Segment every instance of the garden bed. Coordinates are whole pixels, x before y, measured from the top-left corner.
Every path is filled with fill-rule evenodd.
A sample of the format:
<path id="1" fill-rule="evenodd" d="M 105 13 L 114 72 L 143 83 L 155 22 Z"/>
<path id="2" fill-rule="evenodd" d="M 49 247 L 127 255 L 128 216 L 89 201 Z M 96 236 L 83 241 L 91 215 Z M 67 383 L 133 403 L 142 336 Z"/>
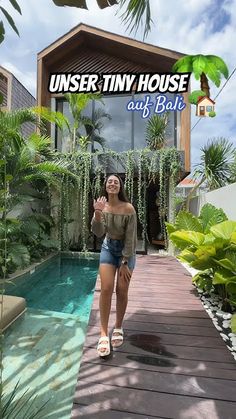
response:
<path id="1" fill-rule="evenodd" d="M 222 338 L 225 342 L 229 350 L 232 354 L 236 361 L 236 334 L 232 332 L 230 325 L 230 321 L 232 317 L 232 313 L 222 311 L 221 308 L 222 302 L 220 296 L 212 292 L 212 293 L 205 292 L 194 284 L 193 284 L 196 288 L 204 308 L 208 314 L 217 330 L 219 331 Z M 180 262 L 190 273 L 192 277 L 199 272 L 195 269 L 188 266 L 187 264 Z"/>

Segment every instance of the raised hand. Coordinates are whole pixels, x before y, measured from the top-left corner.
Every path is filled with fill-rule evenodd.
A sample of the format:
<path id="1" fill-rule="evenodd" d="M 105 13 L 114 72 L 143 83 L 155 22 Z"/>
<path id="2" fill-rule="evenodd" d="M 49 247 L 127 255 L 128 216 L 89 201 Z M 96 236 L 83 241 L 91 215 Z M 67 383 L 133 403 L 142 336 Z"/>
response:
<path id="1" fill-rule="evenodd" d="M 99 197 L 96 201 L 94 198 L 94 202 L 93 204 L 95 212 L 97 210 L 103 211 L 104 208 L 107 201 L 106 197 L 102 196 L 103 197 Z"/>

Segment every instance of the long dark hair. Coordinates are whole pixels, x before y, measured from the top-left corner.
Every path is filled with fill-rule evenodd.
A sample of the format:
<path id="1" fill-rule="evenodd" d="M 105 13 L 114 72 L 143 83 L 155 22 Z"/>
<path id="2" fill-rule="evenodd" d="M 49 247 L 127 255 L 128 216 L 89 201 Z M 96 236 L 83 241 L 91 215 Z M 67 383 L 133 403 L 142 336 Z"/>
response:
<path id="1" fill-rule="evenodd" d="M 115 174 L 109 174 L 106 178 L 104 182 L 102 196 L 105 196 L 108 201 L 108 194 L 106 190 L 106 184 L 109 178 L 109 177 L 114 176 L 118 178 L 120 183 L 120 190 L 118 194 L 119 201 L 120 200 L 124 202 L 129 202 L 129 201 L 127 197 L 125 192 L 124 185 L 123 181 L 119 175 L 114 173 Z"/>

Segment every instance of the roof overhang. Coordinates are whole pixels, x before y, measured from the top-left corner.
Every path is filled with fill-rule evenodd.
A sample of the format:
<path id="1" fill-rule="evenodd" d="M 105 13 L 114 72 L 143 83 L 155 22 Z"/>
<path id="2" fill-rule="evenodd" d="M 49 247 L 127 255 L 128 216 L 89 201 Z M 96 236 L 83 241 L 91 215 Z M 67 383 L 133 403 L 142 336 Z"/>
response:
<path id="1" fill-rule="evenodd" d="M 78 51 L 79 46 L 84 46 L 90 49 L 100 50 L 109 55 L 115 55 L 136 63 L 143 63 L 153 71 L 170 71 L 173 63 L 184 55 L 181 53 L 142 42 L 126 37 L 109 32 L 81 23 L 63 36 L 59 38 L 53 43 L 38 53 L 38 60 L 43 60 L 49 67 L 59 60 L 65 59 L 76 51 Z"/>

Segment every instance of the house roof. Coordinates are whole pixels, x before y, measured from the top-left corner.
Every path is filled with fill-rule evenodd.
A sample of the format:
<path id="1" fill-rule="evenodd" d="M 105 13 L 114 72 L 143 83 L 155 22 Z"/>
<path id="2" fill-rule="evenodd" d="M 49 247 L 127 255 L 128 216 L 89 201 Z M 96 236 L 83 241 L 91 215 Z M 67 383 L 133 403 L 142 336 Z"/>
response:
<path id="1" fill-rule="evenodd" d="M 42 59 L 49 65 L 57 61 L 61 61 L 72 55 L 78 51 L 78 47 L 82 46 L 84 48 L 102 51 L 110 55 L 118 55 L 124 59 L 139 63 L 144 63 L 151 68 L 159 67 L 164 69 L 162 71 L 169 71 L 175 61 L 184 56 L 184 54 L 168 49 L 159 47 L 130 38 L 112 33 L 101 29 L 81 23 L 75 27 L 38 53 L 38 60 Z"/>
<path id="2" fill-rule="evenodd" d="M 205 99 L 206 99 L 212 103 L 212 104 L 216 104 L 215 103 L 213 100 L 206 96 L 200 96 L 198 99 L 197 104 L 198 104 Z"/>
<path id="3" fill-rule="evenodd" d="M 194 180 L 190 178 L 186 178 L 184 179 L 176 186 L 181 187 L 193 187 L 199 183 Z"/>

